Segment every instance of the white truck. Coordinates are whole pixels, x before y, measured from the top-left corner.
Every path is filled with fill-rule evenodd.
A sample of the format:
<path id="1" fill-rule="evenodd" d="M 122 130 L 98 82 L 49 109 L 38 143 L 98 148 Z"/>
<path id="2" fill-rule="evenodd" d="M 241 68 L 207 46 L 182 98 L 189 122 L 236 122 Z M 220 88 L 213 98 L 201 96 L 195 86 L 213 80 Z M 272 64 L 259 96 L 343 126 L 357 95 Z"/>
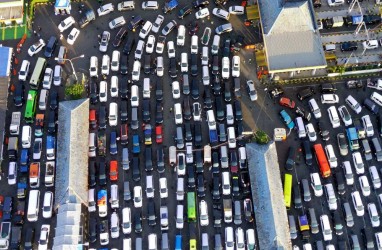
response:
<path id="1" fill-rule="evenodd" d="M 55 166 L 55 162 L 53 161 L 47 161 L 45 165 L 45 176 L 44 180 L 45 184 L 46 187 L 50 187 L 54 185 L 54 180 Z"/>
<path id="2" fill-rule="evenodd" d="M 0 249 L 8 249 L 9 247 L 9 243 L 11 228 L 11 222 L 3 222 L 1 223 L 0 236 Z"/>
<path id="3" fill-rule="evenodd" d="M 382 90 L 382 79 L 374 80 L 373 80 L 369 78 L 368 80 L 367 78 L 367 87 L 372 88 L 379 90 Z"/>
<path id="4" fill-rule="evenodd" d="M 11 121 L 10 128 L 9 128 L 11 136 L 12 135 L 19 135 L 19 131 L 21 116 L 21 112 L 12 112 L 12 116 Z"/>

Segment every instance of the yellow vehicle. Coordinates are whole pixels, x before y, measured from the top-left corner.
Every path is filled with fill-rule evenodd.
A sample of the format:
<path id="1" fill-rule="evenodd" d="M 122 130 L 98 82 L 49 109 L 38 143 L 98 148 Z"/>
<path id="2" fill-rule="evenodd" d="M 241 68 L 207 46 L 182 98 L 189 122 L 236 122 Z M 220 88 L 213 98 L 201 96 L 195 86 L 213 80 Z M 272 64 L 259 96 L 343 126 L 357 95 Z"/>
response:
<path id="1" fill-rule="evenodd" d="M 190 239 L 190 250 L 196 250 L 197 249 L 196 246 L 197 244 L 196 239 Z"/>

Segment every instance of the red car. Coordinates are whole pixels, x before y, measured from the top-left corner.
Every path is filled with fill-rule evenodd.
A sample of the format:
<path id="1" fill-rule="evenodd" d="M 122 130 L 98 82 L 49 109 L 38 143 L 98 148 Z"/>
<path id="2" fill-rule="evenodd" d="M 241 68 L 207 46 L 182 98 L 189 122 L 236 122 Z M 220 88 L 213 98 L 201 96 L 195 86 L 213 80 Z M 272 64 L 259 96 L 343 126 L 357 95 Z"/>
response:
<path id="1" fill-rule="evenodd" d="M 157 144 L 161 144 L 163 141 L 163 136 L 162 131 L 163 133 L 162 126 L 163 125 L 158 125 L 158 127 L 157 125 L 155 129 L 156 135 L 156 142 Z"/>
<path id="2" fill-rule="evenodd" d="M 283 106 L 293 109 L 295 108 L 295 102 L 292 100 L 288 98 L 284 97 L 283 97 L 281 98 L 280 99 L 279 103 L 282 107 Z"/>

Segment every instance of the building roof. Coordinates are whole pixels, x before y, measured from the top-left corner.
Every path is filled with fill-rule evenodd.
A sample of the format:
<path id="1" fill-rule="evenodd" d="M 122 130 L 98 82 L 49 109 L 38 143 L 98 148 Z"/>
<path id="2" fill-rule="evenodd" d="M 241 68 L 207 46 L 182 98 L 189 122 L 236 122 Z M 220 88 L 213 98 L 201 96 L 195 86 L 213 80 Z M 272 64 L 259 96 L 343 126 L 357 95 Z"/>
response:
<path id="1" fill-rule="evenodd" d="M 282 189 L 276 146 L 274 142 L 267 145 L 260 145 L 252 143 L 246 145 L 249 172 L 250 174 L 251 187 L 257 232 L 259 243 L 259 249 L 266 249 L 270 250 L 277 249 L 291 249 L 292 247 L 287 216 Z"/>
<path id="2" fill-rule="evenodd" d="M 89 99 L 79 99 L 81 100 L 65 101 L 59 103 L 58 122 L 57 153 L 55 189 L 55 207 L 69 202 L 74 203 L 84 203 L 87 207 L 88 197 L 88 151 L 89 103 Z"/>
<path id="3" fill-rule="evenodd" d="M 269 72 L 280 72 L 317 68 L 326 68 L 326 62 L 325 57 L 319 32 L 314 18 L 313 7 L 310 1 L 291 1 L 285 2 L 282 0 L 258 0 L 263 30 L 263 34 L 267 57 Z"/>
<path id="4" fill-rule="evenodd" d="M 55 8 L 69 7 L 70 5 L 70 0 L 56 0 L 55 4 Z"/>

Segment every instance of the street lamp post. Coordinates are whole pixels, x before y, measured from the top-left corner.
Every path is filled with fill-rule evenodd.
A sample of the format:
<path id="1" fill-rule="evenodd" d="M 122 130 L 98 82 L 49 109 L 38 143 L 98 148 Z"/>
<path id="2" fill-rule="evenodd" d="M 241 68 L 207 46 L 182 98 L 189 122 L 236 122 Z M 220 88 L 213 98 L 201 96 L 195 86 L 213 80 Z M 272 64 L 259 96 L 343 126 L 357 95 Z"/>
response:
<path id="1" fill-rule="evenodd" d="M 61 60 L 65 61 L 69 61 L 71 65 L 72 69 L 73 72 L 76 80 L 76 82 L 78 82 L 78 78 L 76 74 L 76 72 L 73 65 L 72 61 L 76 59 L 83 58 L 84 58 L 85 55 L 83 54 L 79 56 L 77 56 L 75 57 L 70 59 L 64 58 Z M 54 59 L 57 61 L 60 59 L 57 57 Z"/>

